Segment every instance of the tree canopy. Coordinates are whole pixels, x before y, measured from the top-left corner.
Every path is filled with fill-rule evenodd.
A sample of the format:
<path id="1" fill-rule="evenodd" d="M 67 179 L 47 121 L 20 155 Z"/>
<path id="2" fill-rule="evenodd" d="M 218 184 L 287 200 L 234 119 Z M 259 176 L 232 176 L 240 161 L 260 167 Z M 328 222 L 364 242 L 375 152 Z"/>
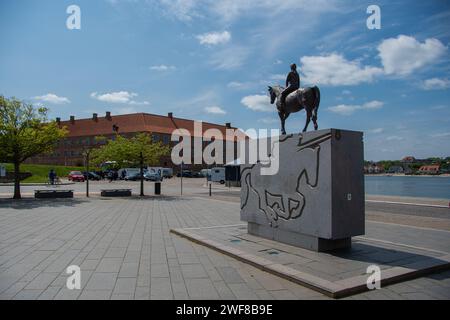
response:
<path id="1" fill-rule="evenodd" d="M 144 133 L 139 133 L 136 136 L 129 138 L 117 134 L 114 139 L 107 140 L 106 144 L 99 148 L 92 150 L 91 156 L 91 160 L 95 165 L 100 165 L 106 162 L 115 162 L 118 168 L 128 166 L 138 166 L 140 162 L 142 152 L 143 162 L 148 165 L 153 165 L 159 163 L 160 158 L 170 154 L 170 147 L 164 145 L 160 142 L 153 142 L 150 134 Z"/>
<path id="2" fill-rule="evenodd" d="M 32 157 L 44 153 L 51 152 L 59 140 L 66 136 L 67 132 L 65 128 L 60 128 L 55 121 L 49 122 L 47 118 L 48 109 L 43 107 L 37 108 L 30 104 L 15 98 L 10 99 L 0 96 L 0 161 L 13 163 L 15 170 L 15 189 L 14 198 L 20 198 L 20 183 L 19 174 L 20 164 Z"/>

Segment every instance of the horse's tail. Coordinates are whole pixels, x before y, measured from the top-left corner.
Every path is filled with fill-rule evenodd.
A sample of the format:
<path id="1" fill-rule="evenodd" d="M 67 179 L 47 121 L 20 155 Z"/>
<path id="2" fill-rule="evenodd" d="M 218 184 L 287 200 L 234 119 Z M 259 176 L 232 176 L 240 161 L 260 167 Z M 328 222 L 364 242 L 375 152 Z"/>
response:
<path id="1" fill-rule="evenodd" d="M 316 86 L 314 86 L 315 98 L 315 102 L 313 110 L 313 119 L 317 120 L 318 111 L 320 104 L 321 96 L 320 89 Z"/>

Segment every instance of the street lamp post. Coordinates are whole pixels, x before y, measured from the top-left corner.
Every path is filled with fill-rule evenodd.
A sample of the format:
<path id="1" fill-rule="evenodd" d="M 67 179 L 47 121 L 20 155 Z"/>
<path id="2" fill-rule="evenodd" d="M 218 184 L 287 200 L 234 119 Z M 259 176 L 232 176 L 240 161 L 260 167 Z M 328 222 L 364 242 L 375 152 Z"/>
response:
<path id="1" fill-rule="evenodd" d="M 89 166 L 90 154 L 91 150 L 87 150 L 85 151 L 86 159 L 85 157 L 86 174 L 86 197 L 90 198 L 89 197 Z"/>
<path id="2" fill-rule="evenodd" d="M 183 194 L 183 160 L 181 163 L 181 170 L 180 176 L 181 178 L 180 183 L 181 193 L 181 197 Z"/>
<path id="3" fill-rule="evenodd" d="M 143 154 L 144 153 L 140 152 L 140 195 L 141 197 L 144 196 L 144 186 L 143 165 Z"/>

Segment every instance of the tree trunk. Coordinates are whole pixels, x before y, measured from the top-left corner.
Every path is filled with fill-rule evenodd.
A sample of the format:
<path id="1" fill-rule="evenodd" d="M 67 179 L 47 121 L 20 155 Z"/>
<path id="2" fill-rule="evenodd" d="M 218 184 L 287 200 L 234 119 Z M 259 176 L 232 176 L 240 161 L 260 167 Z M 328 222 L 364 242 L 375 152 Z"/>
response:
<path id="1" fill-rule="evenodd" d="M 20 164 L 17 160 L 17 162 L 14 162 L 14 197 L 12 198 L 17 199 L 21 199 L 20 184 Z"/>

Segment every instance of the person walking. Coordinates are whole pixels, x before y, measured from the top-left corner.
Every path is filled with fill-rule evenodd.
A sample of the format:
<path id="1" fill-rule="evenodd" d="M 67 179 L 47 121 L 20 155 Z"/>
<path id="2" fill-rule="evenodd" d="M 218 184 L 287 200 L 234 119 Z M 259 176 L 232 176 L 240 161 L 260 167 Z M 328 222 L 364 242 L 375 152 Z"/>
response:
<path id="1" fill-rule="evenodd" d="M 55 174 L 54 169 L 51 169 L 48 175 L 50 184 L 53 185 L 55 184 L 56 172 Z"/>

